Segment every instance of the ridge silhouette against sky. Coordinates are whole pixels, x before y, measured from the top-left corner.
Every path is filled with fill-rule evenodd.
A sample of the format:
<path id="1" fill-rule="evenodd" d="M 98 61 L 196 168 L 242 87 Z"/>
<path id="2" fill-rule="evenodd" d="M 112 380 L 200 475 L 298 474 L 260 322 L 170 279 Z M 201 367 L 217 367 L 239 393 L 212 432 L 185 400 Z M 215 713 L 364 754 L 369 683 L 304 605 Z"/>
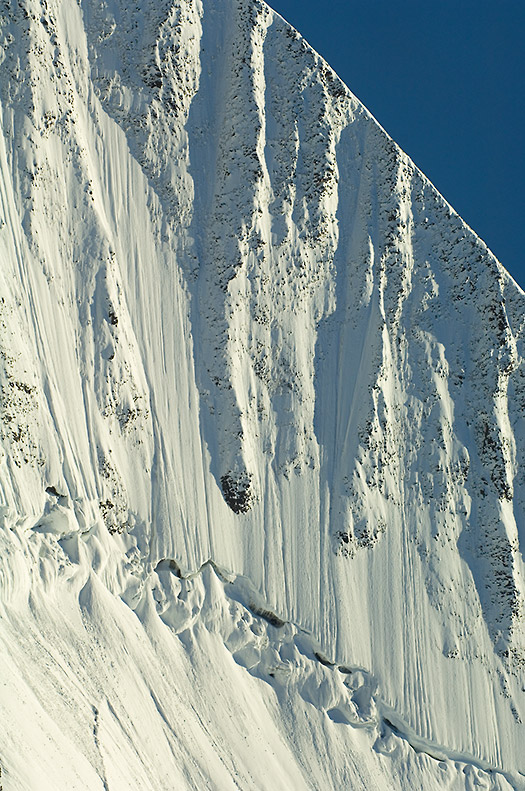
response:
<path id="1" fill-rule="evenodd" d="M 396 3 L 385 0 L 333 0 L 328 7 L 319 0 L 270 0 L 270 5 L 292 24 L 335 70 L 383 126 L 501 261 L 521 286 L 525 288 L 525 258 L 521 241 L 524 213 L 525 155 L 525 46 L 525 4 L 520 0 L 503 0 L 500 4 L 481 0 L 441 0 L 437 2 L 406 0 Z"/>

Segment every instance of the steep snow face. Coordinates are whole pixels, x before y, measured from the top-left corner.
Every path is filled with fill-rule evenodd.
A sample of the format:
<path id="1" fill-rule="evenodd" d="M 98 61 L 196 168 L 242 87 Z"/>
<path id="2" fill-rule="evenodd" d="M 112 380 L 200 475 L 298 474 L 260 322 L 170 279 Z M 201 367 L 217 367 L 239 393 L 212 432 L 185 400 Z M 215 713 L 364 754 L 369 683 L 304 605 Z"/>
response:
<path id="1" fill-rule="evenodd" d="M 0 248 L 0 398 L 3 650 L 14 683 L 0 693 L 0 707 L 15 731 L 0 748 L 2 767 L 15 788 L 45 787 L 14 754 L 22 742 L 48 766 L 47 745 L 71 740 L 63 788 L 172 788 L 174 771 L 182 787 L 261 788 L 266 762 L 248 758 L 264 733 L 277 765 L 267 788 L 339 787 L 374 776 L 377 787 L 442 787 L 444 769 L 450 788 L 522 786 L 525 705 L 524 512 L 525 398 L 523 352 L 525 297 L 503 268 L 316 53 L 278 15 L 256 0 L 62 2 L 58 0 L 5 1 L 0 15 Z M 238 691 L 227 716 L 200 730 L 216 686 L 208 672 L 220 667 L 222 707 L 229 689 L 245 688 L 255 703 L 248 717 Z M 210 561 L 193 597 L 174 580 L 194 574 Z M 281 689 L 272 650 L 294 669 Z M 264 614 L 274 613 L 287 639 L 268 634 Z M 141 733 L 140 716 L 165 744 L 161 752 Z M 238 592 L 234 608 L 213 568 Z M 24 716 L 14 715 L 13 690 L 24 698 Z M 358 675 L 345 687 L 338 665 Z M 242 636 L 255 619 L 256 646 Z M 207 749 L 216 757 L 209 765 L 196 757 Z M 317 769 L 299 757 L 314 750 Z M 43 660 L 57 682 L 43 681 Z M 33 715 L 45 737 L 30 731 Z M 243 754 L 241 732 L 253 746 Z"/>

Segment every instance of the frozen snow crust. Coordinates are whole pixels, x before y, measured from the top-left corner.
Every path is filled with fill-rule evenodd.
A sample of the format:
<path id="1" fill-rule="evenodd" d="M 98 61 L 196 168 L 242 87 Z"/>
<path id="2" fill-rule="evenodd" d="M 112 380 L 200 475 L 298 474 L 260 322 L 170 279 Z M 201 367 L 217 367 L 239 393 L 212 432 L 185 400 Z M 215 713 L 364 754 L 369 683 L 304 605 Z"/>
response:
<path id="1" fill-rule="evenodd" d="M 82 789 L 494 789 L 525 788 L 525 629 L 523 547 L 525 525 L 523 348 L 525 296 L 498 262 L 314 51 L 264 3 L 240 0 L 95 2 L 6 0 L 0 4 L 0 599 L 0 698 L 2 782 L 9 790 Z"/>

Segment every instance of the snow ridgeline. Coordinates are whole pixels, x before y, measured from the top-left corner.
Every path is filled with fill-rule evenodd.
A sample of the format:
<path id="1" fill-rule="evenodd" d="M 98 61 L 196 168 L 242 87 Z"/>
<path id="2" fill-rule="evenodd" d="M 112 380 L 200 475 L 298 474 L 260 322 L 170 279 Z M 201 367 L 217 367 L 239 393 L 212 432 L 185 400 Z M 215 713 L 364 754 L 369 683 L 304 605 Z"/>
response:
<path id="1" fill-rule="evenodd" d="M 251 582 L 267 608 L 311 633 L 323 653 L 344 665 L 365 668 L 380 684 L 382 701 L 417 738 L 511 774 L 523 770 L 524 603 L 523 562 L 524 477 L 523 294 L 484 246 L 323 62 L 285 22 L 260 2 L 65 3 L 33 1 L 2 5 L 0 24 L 1 175 L 0 370 L 1 497 L 7 520 L 2 572 L 5 624 L 19 618 L 39 631 L 33 602 L 75 611 L 80 590 L 59 585 L 59 572 L 73 562 L 114 597 L 130 602 L 129 578 L 140 591 L 159 561 L 173 557 L 182 568 L 198 570 L 208 558 Z M 374 774 L 380 760 L 352 738 L 353 748 Z M 59 687 L 47 703 L 50 719 L 62 718 Z M 53 661 L 72 654 L 65 630 Z M 21 720 L 18 741 L 38 739 Z M 28 679 L 32 672 L 31 646 L 13 637 L 27 654 Z M 88 651 L 89 639 L 79 630 L 76 651 Z M 319 745 L 340 725 L 329 718 Z M 125 751 L 144 749 L 137 731 Z M 116 735 L 97 726 L 98 745 Z M 78 551 L 64 560 L 64 540 Z M 239 758 L 227 732 L 220 737 Z M 335 750 L 343 773 L 345 749 Z M 12 755 L 2 756 L 7 777 Z"/>
<path id="2" fill-rule="evenodd" d="M 65 525 L 56 512 L 31 527 L 15 524 L 10 513 L 1 515 L 11 540 L 2 540 L 2 556 L 14 553 L 16 572 L 9 584 L 2 579 L 6 609 L 2 622 L 2 664 L 8 671 L 9 693 L 2 696 L 3 721 L 8 723 L 2 761 L 7 787 L 49 789 L 163 789 L 174 788 L 313 789 L 335 787 L 391 789 L 393 776 L 399 788 L 505 791 L 525 788 L 525 778 L 421 738 L 382 700 L 377 680 L 363 668 L 338 665 L 325 655 L 313 637 L 269 609 L 250 582 L 206 562 L 200 570 L 185 576 L 173 559 L 163 559 L 147 575 L 130 552 L 126 567 L 108 569 L 99 563 L 112 542 L 98 527 L 86 533 L 62 533 Z M 40 584 L 30 593 L 31 609 L 23 606 L 31 588 L 31 573 L 39 563 Z"/>

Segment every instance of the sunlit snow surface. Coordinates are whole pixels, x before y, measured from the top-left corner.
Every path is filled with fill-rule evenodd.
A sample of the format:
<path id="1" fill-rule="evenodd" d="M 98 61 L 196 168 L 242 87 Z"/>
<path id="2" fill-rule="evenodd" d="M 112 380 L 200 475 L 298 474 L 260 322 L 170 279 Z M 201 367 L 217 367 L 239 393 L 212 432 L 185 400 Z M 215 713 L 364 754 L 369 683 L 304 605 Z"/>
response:
<path id="1" fill-rule="evenodd" d="M 525 537 L 525 398 L 523 352 L 525 297 L 503 268 L 326 65 L 281 18 L 253 0 L 27 1 L 0 6 L 0 499 L 0 702 L 2 783 L 8 791 L 170 789 L 525 789 L 525 583 L 521 550 Z"/>

